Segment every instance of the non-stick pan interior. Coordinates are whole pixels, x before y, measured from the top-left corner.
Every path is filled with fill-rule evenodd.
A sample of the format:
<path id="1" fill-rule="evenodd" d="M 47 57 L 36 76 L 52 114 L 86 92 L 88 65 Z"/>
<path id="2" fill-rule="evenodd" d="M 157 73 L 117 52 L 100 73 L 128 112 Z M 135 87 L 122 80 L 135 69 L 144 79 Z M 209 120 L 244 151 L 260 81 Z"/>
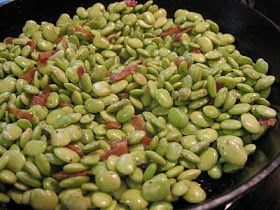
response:
<path id="1" fill-rule="evenodd" d="M 184 8 L 201 13 L 206 18 L 212 19 L 218 23 L 222 32 L 232 33 L 235 36 L 237 48 L 244 54 L 256 59 L 262 56 L 270 65 L 270 73 L 277 77 L 271 93 L 270 100 L 276 110 L 280 111 L 280 96 L 279 92 L 280 88 L 279 82 L 280 74 L 280 61 L 279 57 L 280 41 L 280 32 L 275 25 L 261 15 L 236 1 L 230 0 L 155 0 L 154 2 L 167 10 L 170 17 L 172 17 L 175 10 L 180 8 Z M 280 128 L 278 124 L 269 130 L 265 136 L 256 142 L 258 148 L 255 154 L 251 156 L 244 170 L 232 175 L 225 175 L 219 180 L 213 180 L 204 175 L 199 181 L 207 192 L 208 198 L 202 205 L 192 206 L 187 205 L 183 200 L 176 203 L 175 209 L 186 209 L 187 207 L 201 209 L 207 209 L 211 207 L 215 207 L 243 195 L 246 190 L 251 188 L 262 179 L 276 167 L 280 164 Z M 17 0 L 4 6 L 0 10 L 0 40 L 7 36 L 16 36 L 20 33 L 25 21 L 29 19 L 35 20 L 39 22 L 45 20 L 54 23 L 61 13 L 66 12 L 73 15 L 78 6 L 88 7 L 98 1 L 87 0 L 55 0 L 57 1 L 42 0 L 38 1 L 34 0 Z M 24 210 L 26 208 L 17 206 L 14 204 L 9 204 L 6 208 L 15 210 L 18 209 Z M 112 2 L 108 0 L 98 0 L 105 4 Z"/>

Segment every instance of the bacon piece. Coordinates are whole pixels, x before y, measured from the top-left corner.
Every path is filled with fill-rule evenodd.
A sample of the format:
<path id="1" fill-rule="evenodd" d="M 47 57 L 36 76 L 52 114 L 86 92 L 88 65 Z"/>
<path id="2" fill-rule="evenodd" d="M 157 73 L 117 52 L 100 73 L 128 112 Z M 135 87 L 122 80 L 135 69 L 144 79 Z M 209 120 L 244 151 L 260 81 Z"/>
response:
<path id="1" fill-rule="evenodd" d="M 20 75 L 20 79 L 24 79 L 25 80 L 29 83 L 31 83 L 33 81 L 36 70 L 34 67 L 33 69 L 31 69 L 21 76 Z"/>
<path id="2" fill-rule="evenodd" d="M 258 120 L 260 124 L 261 125 L 267 126 L 270 127 L 276 126 L 275 125 L 277 121 L 275 118 L 262 118 Z"/>
<path id="3" fill-rule="evenodd" d="M 114 81 L 118 81 L 123 79 L 127 76 L 134 73 L 138 70 L 138 66 L 136 64 L 132 64 L 134 65 L 127 66 L 125 69 L 118 73 L 111 73 L 113 74 L 109 77 Z"/>
<path id="4" fill-rule="evenodd" d="M 64 102 L 60 102 L 59 105 L 59 107 L 67 107 L 74 108 L 74 106 L 75 105 Z"/>
<path id="5" fill-rule="evenodd" d="M 133 0 L 125 0 L 125 4 L 126 3 L 128 7 L 135 7 L 137 5 L 137 1 Z"/>
<path id="6" fill-rule="evenodd" d="M 91 175 L 91 174 L 90 170 L 84 170 L 84 171 L 73 173 L 68 173 L 61 171 L 53 174 L 52 176 L 57 179 L 62 179 L 71 177 L 82 176 L 87 176 Z"/>
<path id="7" fill-rule="evenodd" d="M 9 112 L 17 117 L 17 118 L 22 119 L 26 119 L 30 121 L 33 119 L 33 114 L 22 110 L 17 108 L 10 108 L 9 106 L 8 111 Z"/>
<path id="8" fill-rule="evenodd" d="M 121 124 L 120 124 L 117 122 L 111 121 L 107 121 L 106 124 L 107 128 L 110 129 L 120 129 L 121 128 Z"/>
<path id="9" fill-rule="evenodd" d="M 84 68 L 81 66 L 80 65 L 77 69 L 78 76 L 81 78 L 85 72 Z"/>
<path id="10" fill-rule="evenodd" d="M 144 66 L 148 66 L 147 65 L 146 61 L 142 58 L 140 60 L 140 64 Z"/>
<path id="11" fill-rule="evenodd" d="M 114 141 L 111 146 L 111 149 L 106 151 L 105 152 L 105 153 L 101 155 L 101 159 L 104 160 L 108 158 L 109 156 L 114 155 L 120 156 L 121 155 L 128 153 L 128 143 L 126 139 L 119 141 Z"/>
<path id="12" fill-rule="evenodd" d="M 118 96 L 123 99 L 124 98 L 129 98 L 129 94 L 124 92 L 119 92 L 121 93 L 117 93 Z"/>
<path id="13" fill-rule="evenodd" d="M 14 37 L 6 37 L 3 41 L 3 43 L 7 44 L 11 44 L 13 41 Z"/>
<path id="14" fill-rule="evenodd" d="M 218 83 L 217 81 L 216 85 L 217 91 L 218 91 L 224 87 L 225 86 L 224 83 Z"/>
<path id="15" fill-rule="evenodd" d="M 31 103 L 31 105 L 39 105 L 44 106 L 46 102 L 50 92 L 50 88 L 51 87 L 47 86 L 43 89 L 42 93 L 37 96 L 32 96 Z"/>
<path id="16" fill-rule="evenodd" d="M 36 47 L 36 42 L 32 40 L 29 40 L 27 43 L 27 45 L 29 45 L 31 49 L 31 52 L 33 52 Z"/>
<path id="17" fill-rule="evenodd" d="M 39 57 L 38 62 L 41 64 L 46 64 L 50 56 L 51 56 L 57 52 L 58 51 L 54 50 L 52 51 L 48 51 L 39 53 Z"/>
<path id="18" fill-rule="evenodd" d="M 173 42 L 180 42 L 181 40 L 181 38 L 184 33 L 185 32 L 178 32 L 180 33 L 176 33 L 174 38 Z"/>
<path id="19" fill-rule="evenodd" d="M 196 54 L 200 54 L 201 52 L 199 48 L 194 48 L 193 47 L 192 52 Z"/>
<path id="20" fill-rule="evenodd" d="M 136 130 L 140 130 L 144 131 L 146 130 L 145 126 L 145 122 L 143 118 L 140 116 L 134 116 L 133 118 L 132 116 L 131 122 L 134 127 Z"/>
<path id="21" fill-rule="evenodd" d="M 174 34 L 181 32 L 181 30 L 180 26 L 176 26 L 174 27 L 169 29 L 161 33 L 161 37 L 163 37 Z"/>
<path id="22" fill-rule="evenodd" d="M 142 141 L 143 145 L 145 146 L 149 146 L 150 142 L 151 144 L 152 138 L 146 135 Z"/>
<path id="23" fill-rule="evenodd" d="M 75 152 L 81 157 L 85 156 L 84 155 L 83 151 L 77 146 L 73 144 L 69 144 L 65 147 Z"/>
<path id="24" fill-rule="evenodd" d="M 88 40 L 91 40 L 93 37 L 92 33 L 89 31 L 81 27 L 73 27 L 70 29 L 73 33 L 77 33 L 76 32 L 81 34 L 83 36 Z"/>
<path id="25" fill-rule="evenodd" d="M 183 62 L 185 61 L 178 58 L 176 58 L 174 62 L 177 67 Z"/>
<path id="26" fill-rule="evenodd" d="M 113 33 L 111 34 L 107 37 L 107 40 L 110 42 L 108 43 L 113 43 L 114 38 L 115 40 L 116 34 Z"/>

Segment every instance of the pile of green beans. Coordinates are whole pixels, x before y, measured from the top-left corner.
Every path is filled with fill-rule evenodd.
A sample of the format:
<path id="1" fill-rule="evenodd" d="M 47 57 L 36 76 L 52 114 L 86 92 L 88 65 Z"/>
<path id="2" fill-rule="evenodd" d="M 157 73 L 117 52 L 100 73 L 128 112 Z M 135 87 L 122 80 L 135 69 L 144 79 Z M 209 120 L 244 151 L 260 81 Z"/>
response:
<path id="1" fill-rule="evenodd" d="M 84 210 L 88 209 L 119 210 L 132 209 L 173 210 L 172 203 L 182 197 L 187 203 L 200 203 L 206 199 L 206 194 L 196 179 L 202 173 L 206 173 L 213 179 L 219 179 L 225 173 L 233 173 L 243 168 L 248 158 L 256 149 L 254 141 L 260 138 L 269 127 L 275 125 L 276 111 L 270 108 L 269 96 L 275 77 L 267 74 L 269 66 L 262 58 L 253 63 L 251 58 L 240 54 L 233 44 L 235 40 L 232 35 L 219 32 L 219 25 L 197 13 L 182 9 L 176 11 L 173 18 L 168 18 L 166 10 L 148 1 L 144 4 L 134 5 L 135 1 L 131 0 L 109 4 L 107 10 L 100 2 L 87 9 L 79 7 L 72 18 L 67 14 L 62 14 L 55 24 L 47 22 L 37 23 L 31 20 L 26 22 L 18 38 L 6 38 L 0 45 L 0 203 L 7 203 L 11 200 L 22 205 L 29 205 L 38 210 Z"/>

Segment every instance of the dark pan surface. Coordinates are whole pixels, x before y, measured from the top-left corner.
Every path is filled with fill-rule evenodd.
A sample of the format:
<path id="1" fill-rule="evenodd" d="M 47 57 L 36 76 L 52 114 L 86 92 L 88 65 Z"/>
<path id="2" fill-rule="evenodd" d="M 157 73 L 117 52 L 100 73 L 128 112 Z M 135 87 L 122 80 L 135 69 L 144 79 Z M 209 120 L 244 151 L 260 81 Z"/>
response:
<path id="1" fill-rule="evenodd" d="M 173 16 L 175 10 L 181 8 L 186 8 L 201 13 L 205 17 L 214 20 L 219 24 L 221 31 L 233 34 L 236 39 L 236 44 L 241 53 L 249 56 L 255 59 L 262 57 L 270 64 L 270 74 L 276 76 L 276 81 L 271 94 L 270 100 L 277 111 L 280 111 L 280 96 L 279 92 L 280 88 L 279 82 L 280 76 L 280 61 L 279 57 L 280 41 L 280 29 L 269 20 L 260 14 L 236 1 L 230 0 L 159 0 L 154 2 L 168 11 L 169 16 Z M 208 209 L 218 207 L 243 196 L 276 168 L 280 165 L 280 128 L 278 123 L 275 127 L 271 128 L 264 137 L 257 142 L 258 149 L 255 154 L 251 156 L 245 169 L 236 174 L 223 176 L 221 180 L 210 180 L 206 175 L 198 180 L 207 191 L 208 199 L 203 204 L 190 206 L 182 201 L 177 202 L 174 209 Z M 81 0 L 58 0 L 54 1 L 46 0 L 18 0 L 0 8 L 0 40 L 7 36 L 16 36 L 20 33 L 25 21 L 29 19 L 35 20 L 39 22 L 45 20 L 54 23 L 61 13 L 66 12 L 73 15 L 76 7 L 81 6 L 88 7 L 97 1 Z M 17 206 L 14 204 L 9 204 L 6 208 L 15 210 L 20 209 L 29 209 L 29 207 Z M 113 1 L 106 0 L 98 0 L 106 4 Z"/>

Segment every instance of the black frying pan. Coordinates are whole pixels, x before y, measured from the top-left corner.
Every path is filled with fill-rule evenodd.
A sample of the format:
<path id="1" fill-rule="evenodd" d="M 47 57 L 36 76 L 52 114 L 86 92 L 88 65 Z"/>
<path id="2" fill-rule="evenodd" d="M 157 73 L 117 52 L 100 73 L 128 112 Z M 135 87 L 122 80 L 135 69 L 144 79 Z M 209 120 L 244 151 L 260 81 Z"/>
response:
<path id="1" fill-rule="evenodd" d="M 215 21 L 220 25 L 221 31 L 230 33 L 235 36 L 237 48 L 244 54 L 256 59 L 262 56 L 270 65 L 270 73 L 277 77 L 271 93 L 270 100 L 277 111 L 280 111 L 280 96 L 279 92 L 280 88 L 279 82 L 280 76 L 280 61 L 279 57 L 280 43 L 280 29 L 268 19 L 261 14 L 243 5 L 236 1 L 230 0 L 156 0 L 154 2 L 168 11 L 169 16 L 173 16 L 175 10 L 181 8 L 186 8 L 190 10 L 196 11 Z M 223 209 L 226 204 L 234 202 L 244 196 L 277 168 L 280 164 L 280 128 L 278 123 L 275 127 L 271 128 L 264 137 L 257 142 L 258 149 L 253 156 L 251 156 L 245 168 L 241 171 L 232 175 L 225 175 L 219 180 L 212 180 L 205 176 L 198 180 L 207 193 L 208 199 L 203 203 L 199 205 L 189 205 L 182 200 L 176 203 L 174 209 L 207 209 L 216 208 Z M 54 22 L 63 11 L 73 15 L 78 6 L 90 7 L 96 1 L 88 0 L 58 0 L 54 1 L 48 0 L 17 0 L 0 8 L 0 40 L 7 36 L 16 36 L 20 33 L 25 21 L 29 19 L 35 20 L 39 22 L 44 20 Z M 15 210 L 20 209 L 30 209 L 30 207 L 16 205 L 12 203 L 6 206 L 6 208 Z M 113 2 L 109 0 L 98 0 L 106 4 Z M 259 207 L 252 204 L 252 209 L 259 209 Z"/>

